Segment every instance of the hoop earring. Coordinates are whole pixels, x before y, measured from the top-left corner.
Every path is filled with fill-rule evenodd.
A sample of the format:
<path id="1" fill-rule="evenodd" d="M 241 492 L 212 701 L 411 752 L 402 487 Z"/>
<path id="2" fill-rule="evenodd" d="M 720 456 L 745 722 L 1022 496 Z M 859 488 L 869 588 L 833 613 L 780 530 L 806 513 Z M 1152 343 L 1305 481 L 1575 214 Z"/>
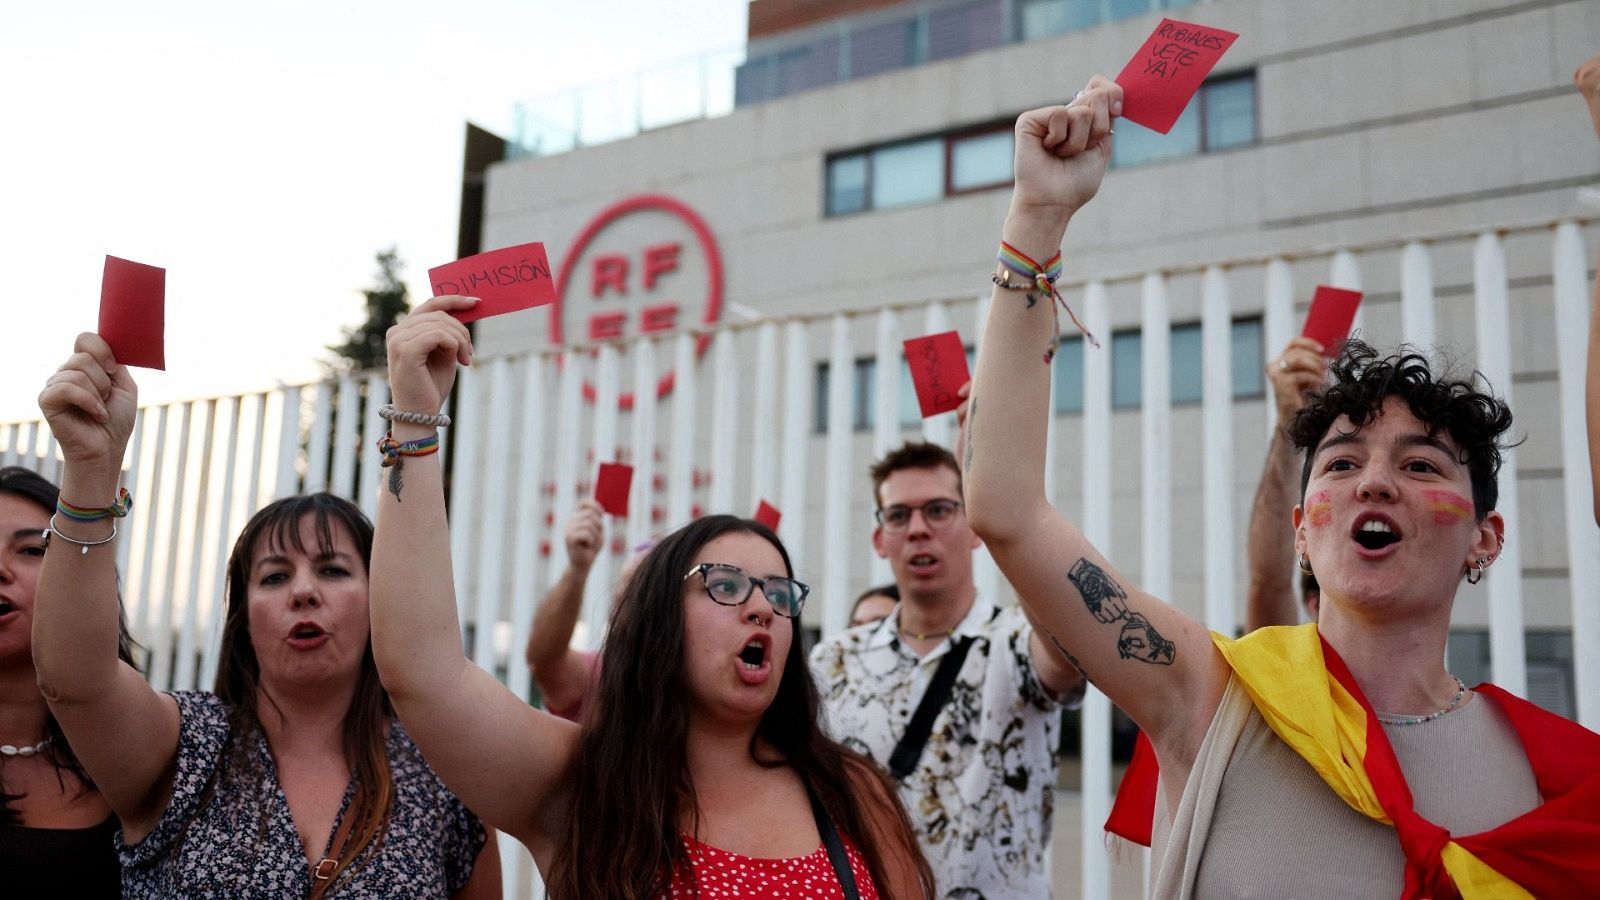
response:
<path id="1" fill-rule="evenodd" d="M 1307 556 L 1303 554 L 1299 558 L 1298 565 L 1301 572 L 1306 575 L 1313 575 L 1312 566 Z"/>
<path id="2" fill-rule="evenodd" d="M 1481 582 L 1488 566 L 1493 558 L 1486 556 L 1478 558 L 1469 568 L 1466 575 L 1467 582 L 1471 585 L 1475 585 Z"/>

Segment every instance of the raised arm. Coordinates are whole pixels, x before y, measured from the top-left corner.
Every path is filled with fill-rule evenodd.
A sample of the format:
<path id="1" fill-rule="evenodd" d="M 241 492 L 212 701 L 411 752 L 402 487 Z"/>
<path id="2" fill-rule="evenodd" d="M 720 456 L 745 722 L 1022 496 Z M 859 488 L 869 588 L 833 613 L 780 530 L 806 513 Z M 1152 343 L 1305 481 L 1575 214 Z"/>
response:
<path id="1" fill-rule="evenodd" d="M 1248 531 L 1249 586 L 1247 593 L 1246 630 L 1253 631 L 1264 626 L 1300 624 L 1301 618 L 1294 591 L 1294 531 L 1290 520 L 1292 510 L 1299 500 L 1300 457 L 1286 437 L 1284 429 L 1305 402 L 1305 393 L 1318 387 L 1326 377 L 1327 361 L 1320 344 L 1307 337 L 1295 337 L 1278 357 L 1267 364 L 1266 373 L 1271 384 L 1279 425 L 1270 440 L 1265 465 L 1253 504 Z"/>
<path id="2" fill-rule="evenodd" d="M 78 758 L 124 826 L 126 840 L 137 843 L 153 827 L 168 803 L 179 732 L 178 708 L 172 697 L 155 692 L 139 673 L 118 658 L 119 608 L 114 542 L 100 543 L 129 522 L 110 518 L 81 523 L 57 516 L 38 582 L 33 620 L 32 647 L 40 689 Z M 126 367 L 118 365 L 108 344 L 96 334 L 79 335 L 72 356 L 48 381 L 39 398 L 40 407 L 64 455 L 61 500 L 79 507 L 106 507 L 116 498 L 124 452 L 135 421 L 138 390 Z"/>
<path id="3" fill-rule="evenodd" d="M 402 721 L 444 783 L 487 822 L 525 842 L 543 866 L 548 863 L 552 836 L 563 814 L 555 793 L 562 782 L 576 737 L 576 727 L 530 707 L 465 657 L 456 610 L 448 527 L 438 455 L 401 456 L 398 468 L 387 468 L 378 509 L 370 581 L 373 650 L 380 675 Z M 452 386 L 457 362 L 470 363 L 472 350 L 467 329 L 445 311 L 470 307 L 473 301 L 459 297 L 435 297 L 420 306 L 387 333 L 388 361 L 393 403 L 401 411 L 437 413 Z M 433 436 L 434 428 L 393 422 L 392 439 L 407 443 Z"/>
<path id="4" fill-rule="evenodd" d="M 1589 331 L 1586 389 L 1586 413 L 1593 496 L 1593 511 L 1597 525 L 1600 525 L 1600 281 L 1597 281 L 1592 306 Z M 1586 102 L 1597 136 L 1600 137 L 1600 54 L 1584 62 L 1575 73 L 1574 80 Z"/>
<path id="5" fill-rule="evenodd" d="M 991 304 L 978 363 L 965 447 L 966 495 L 970 520 L 1038 625 L 1082 673 L 1149 732 L 1166 767 L 1185 771 L 1212 717 L 1225 681 L 1225 666 L 1204 627 L 1161 601 L 1134 588 L 1090 543 L 1049 505 L 1044 490 L 1050 369 L 1043 359 L 1052 335 L 1052 298 L 1038 291 L 997 288 Z M 1042 264 L 1057 252 L 1071 216 L 1095 195 L 1109 159 L 1111 122 L 1120 109 L 1121 89 L 1098 75 L 1070 106 L 1028 111 L 1016 123 L 1015 189 L 1001 236 L 1007 244 Z"/>
<path id="6" fill-rule="evenodd" d="M 589 683 L 590 675 L 588 661 L 569 646 L 582 605 L 584 591 L 591 568 L 604 536 L 603 509 L 594 500 L 584 500 L 577 507 L 565 528 L 568 564 L 562 575 L 536 608 L 526 650 L 526 659 L 542 696 L 544 708 L 548 710 L 570 709 L 582 696 Z"/>

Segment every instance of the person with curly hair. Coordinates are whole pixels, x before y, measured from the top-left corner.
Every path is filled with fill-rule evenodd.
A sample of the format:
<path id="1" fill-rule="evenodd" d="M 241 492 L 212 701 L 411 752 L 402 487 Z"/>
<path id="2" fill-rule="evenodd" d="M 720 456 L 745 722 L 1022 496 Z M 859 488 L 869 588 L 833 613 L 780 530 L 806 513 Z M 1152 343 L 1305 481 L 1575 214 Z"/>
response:
<path id="1" fill-rule="evenodd" d="M 1160 775 L 1129 773 L 1111 827 L 1124 836 L 1152 841 L 1151 896 L 1567 897 L 1600 895 L 1600 736 L 1488 684 L 1469 689 L 1444 667 L 1450 614 L 1463 585 L 1477 584 L 1500 556 L 1507 522 L 1495 509 L 1501 449 L 1512 420 L 1510 409 L 1471 380 L 1442 377 L 1413 351 L 1386 355 L 1353 341 L 1332 365 L 1329 386 L 1308 401 L 1289 428 L 1295 446 L 1307 453 L 1292 525 L 1299 566 L 1318 577 L 1321 599 L 1317 623 L 1263 628 L 1237 640 L 1210 632 L 1190 616 L 1135 586 L 1049 503 L 1044 490 L 1050 378 L 1053 314 L 1059 303 L 1049 266 L 1073 217 L 1097 193 L 1111 155 L 1112 131 L 1123 101 L 1121 87 L 1097 75 L 1069 105 L 1029 111 L 1016 122 L 1015 184 L 973 394 L 978 410 L 968 416 L 966 500 L 971 521 L 1040 629 L 1148 733 Z"/>

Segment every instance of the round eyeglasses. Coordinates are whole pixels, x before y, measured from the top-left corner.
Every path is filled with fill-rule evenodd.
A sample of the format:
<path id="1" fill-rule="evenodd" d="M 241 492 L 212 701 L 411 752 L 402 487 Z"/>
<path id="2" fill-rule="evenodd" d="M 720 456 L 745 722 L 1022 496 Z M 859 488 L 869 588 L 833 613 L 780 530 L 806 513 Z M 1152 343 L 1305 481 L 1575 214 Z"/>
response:
<path id="1" fill-rule="evenodd" d="M 931 528 L 939 529 L 953 522 L 962 504 L 958 501 L 946 498 L 937 498 L 916 506 L 910 506 L 897 504 L 878 509 L 875 514 L 877 522 L 887 531 L 900 532 L 909 527 L 913 513 L 920 510 L 927 525 Z"/>
<path id="2" fill-rule="evenodd" d="M 778 576 L 757 578 L 732 565 L 709 563 L 700 563 L 683 576 L 685 581 L 697 574 L 702 577 L 706 594 L 719 605 L 738 607 L 750 599 L 756 587 L 760 587 L 768 602 L 778 614 L 788 618 L 798 618 L 810 589 L 807 585 L 789 578 Z"/>

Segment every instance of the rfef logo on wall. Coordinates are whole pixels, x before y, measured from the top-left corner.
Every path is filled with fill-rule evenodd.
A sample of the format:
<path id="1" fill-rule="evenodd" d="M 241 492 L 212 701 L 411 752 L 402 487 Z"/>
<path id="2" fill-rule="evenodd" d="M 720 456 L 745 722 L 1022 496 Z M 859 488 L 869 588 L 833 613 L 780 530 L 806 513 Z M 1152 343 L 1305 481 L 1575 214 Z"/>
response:
<path id="1" fill-rule="evenodd" d="M 604 341 L 713 325 L 721 318 L 723 275 L 720 252 L 708 226 L 696 212 L 677 199 L 662 195 L 643 195 L 626 199 L 600 212 L 578 235 L 563 261 L 557 279 L 557 300 L 551 307 L 550 342 L 563 345 L 570 335 L 580 341 Z M 658 398 L 672 391 L 675 374 L 669 367 L 657 382 Z M 697 338 L 696 358 L 705 353 L 712 339 L 708 334 Z M 630 391 L 619 395 L 621 408 L 630 409 L 635 399 Z M 596 396 L 593 384 L 585 383 L 583 393 L 592 402 Z"/>

